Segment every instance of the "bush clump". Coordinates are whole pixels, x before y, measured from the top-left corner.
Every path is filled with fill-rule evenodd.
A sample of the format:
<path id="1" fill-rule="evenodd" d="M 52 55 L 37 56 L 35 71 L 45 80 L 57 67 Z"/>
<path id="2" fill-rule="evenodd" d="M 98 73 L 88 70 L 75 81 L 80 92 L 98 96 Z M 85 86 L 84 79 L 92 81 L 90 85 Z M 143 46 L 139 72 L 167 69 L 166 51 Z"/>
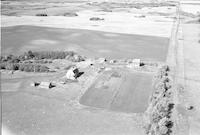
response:
<path id="1" fill-rule="evenodd" d="M 19 70 L 21 71 L 30 72 L 49 72 L 49 68 L 43 65 L 39 65 L 25 64 L 20 64 Z"/>
<path id="2" fill-rule="evenodd" d="M 84 61 L 84 58 L 83 57 L 78 55 L 71 51 L 52 51 L 50 52 L 44 51 L 42 52 L 33 52 L 25 53 L 22 57 L 26 59 L 33 59 L 37 60 L 48 59 L 54 60 L 55 59 L 66 59 L 76 62 Z"/>
<path id="3" fill-rule="evenodd" d="M 62 15 L 64 16 L 70 17 L 74 17 L 78 16 L 78 14 L 74 12 L 67 12 Z"/>
<path id="4" fill-rule="evenodd" d="M 7 63 L 1 63 L 0 65 L 0 69 L 12 70 L 16 70 L 28 72 L 49 72 L 49 68 L 47 66 L 41 65 L 30 64 L 18 63 L 11 63 L 5 62 Z"/>
<path id="5" fill-rule="evenodd" d="M 89 21 L 103 21 L 104 19 L 105 18 L 93 17 L 89 19 L 91 20 Z"/>
<path id="6" fill-rule="evenodd" d="M 39 13 L 37 14 L 35 15 L 37 16 L 49 16 L 45 13 Z"/>
<path id="7" fill-rule="evenodd" d="M 52 60 L 47 60 L 43 59 L 45 60 L 26 60 L 22 62 L 25 63 L 30 63 L 43 64 L 47 64 L 52 63 Z"/>

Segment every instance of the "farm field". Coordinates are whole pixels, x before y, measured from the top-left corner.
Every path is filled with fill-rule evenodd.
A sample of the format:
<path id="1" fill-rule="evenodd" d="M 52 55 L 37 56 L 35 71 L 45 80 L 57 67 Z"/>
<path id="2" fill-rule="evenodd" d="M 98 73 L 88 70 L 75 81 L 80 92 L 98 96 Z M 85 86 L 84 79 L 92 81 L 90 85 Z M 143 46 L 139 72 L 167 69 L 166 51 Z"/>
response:
<path id="1" fill-rule="evenodd" d="M 102 108 L 109 110 L 121 112 L 136 113 L 141 113 L 145 111 L 148 105 L 149 98 L 152 93 L 152 74 L 146 73 L 140 73 L 128 71 L 119 70 L 117 71 L 112 71 L 106 72 L 95 81 L 91 86 L 85 93 L 80 100 L 81 104 L 93 107 Z"/>
<path id="2" fill-rule="evenodd" d="M 169 39 L 164 37 L 147 36 L 143 35 L 123 34 L 114 33 L 106 32 L 102 32 L 89 30 L 71 29 L 64 29 L 43 27 L 31 26 L 15 26 L 11 27 L 2 27 L 2 46 L 3 54 L 20 54 L 24 52 L 29 50 L 36 51 L 38 50 L 43 51 L 50 50 L 48 51 L 57 50 L 69 50 L 74 51 L 80 54 L 91 58 L 100 57 L 105 57 L 109 59 L 137 58 L 143 59 L 145 60 L 160 61 L 164 62 L 166 59 L 168 49 Z"/>

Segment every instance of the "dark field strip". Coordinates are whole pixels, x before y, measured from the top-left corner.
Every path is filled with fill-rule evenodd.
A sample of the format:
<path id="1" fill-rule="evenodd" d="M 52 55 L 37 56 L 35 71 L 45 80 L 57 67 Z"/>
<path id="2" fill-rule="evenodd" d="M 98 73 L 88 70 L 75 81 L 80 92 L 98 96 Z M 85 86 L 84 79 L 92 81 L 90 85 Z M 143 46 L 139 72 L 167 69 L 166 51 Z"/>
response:
<path id="1" fill-rule="evenodd" d="M 80 101 L 81 104 L 88 106 L 110 110 L 120 112 L 137 113 L 141 113 L 145 111 L 148 105 L 149 96 L 151 95 L 152 91 L 152 76 L 151 74 L 139 73 L 132 73 L 125 71 L 120 72 L 121 76 L 122 77 L 110 77 L 112 73 L 113 72 L 105 73 L 99 77 L 95 83 L 91 86 L 81 98 Z"/>
<path id="2" fill-rule="evenodd" d="M 36 51 L 40 51 L 71 50 L 76 52 L 79 54 L 84 55 L 88 57 L 106 57 L 111 59 L 134 58 L 139 58 L 145 60 L 162 61 L 166 60 L 167 53 L 169 40 L 168 38 L 149 36 L 128 34 L 123 34 L 104 32 L 88 30 L 74 29 L 67 29 L 55 28 L 32 26 L 14 26 L 10 27 L 2 27 L 2 36 L 1 40 L 2 46 L 2 54 L 19 54 L 29 50 Z"/>

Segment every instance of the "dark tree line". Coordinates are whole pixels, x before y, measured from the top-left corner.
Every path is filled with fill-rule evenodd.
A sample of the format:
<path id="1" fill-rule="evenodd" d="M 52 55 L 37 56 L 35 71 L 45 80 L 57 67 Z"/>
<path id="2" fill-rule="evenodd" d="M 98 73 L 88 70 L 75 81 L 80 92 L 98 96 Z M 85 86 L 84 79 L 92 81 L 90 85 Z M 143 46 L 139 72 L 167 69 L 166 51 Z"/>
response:
<path id="1" fill-rule="evenodd" d="M 52 60 L 59 59 L 67 59 L 71 61 L 76 62 L 84 61 L 84 58 L 81 56 L 71 51 L 48 51 L 36 52 L 28 51 L 21 55 L 17 56 L 12 55 L 2 56 L 0 58 L 0 69 L 15 70 L 17 70 L 29 72 L 48 72 L 49 70 L 50 69 L 46 66 L 40 64 L 52 63 L 51 59 Z"/>

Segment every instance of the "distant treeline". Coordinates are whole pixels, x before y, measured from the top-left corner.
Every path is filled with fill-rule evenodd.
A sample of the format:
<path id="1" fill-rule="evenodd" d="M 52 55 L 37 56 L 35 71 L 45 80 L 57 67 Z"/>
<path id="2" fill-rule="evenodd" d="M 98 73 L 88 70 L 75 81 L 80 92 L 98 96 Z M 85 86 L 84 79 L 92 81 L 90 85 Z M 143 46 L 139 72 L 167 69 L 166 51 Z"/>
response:
<path id="1" fill-rule="evenodd" d="M 84 58 L 81 56 L 76 54 L 75 52 L 71 51 L 45 51 L 37 52 L 27 51 L 29 52 L 25 52 L 23 55 L 15 56 L 13 55 L 1 56 L 0 61 L 3 62 L 17 63 L 22 62 L 26 60 L 39 60 L 48 59 L 52 60 L 57 59 L 67 59 L 71 61 L 76 62 L 84 61 Z"/>
<path id="2" fill-rule="evenodd" d="M 49 70 L 50 69 L 46 66 L 40 64 L 52 63 L 51 59 L 52 60 L 59 59 L 66 59 L 71 61 L 76 62 L 84 61 L 84 58 L 82 56 L 78 55 L 74 52 L 70 51 L 52 51 L 50 52 L 46 51 L 40 52 L 36 52 L 28 51 L 21 55 L 17 56 L 12 55 L 2 56 L 1 55 L 0 60 L 1 66 L 0 64 L 0 69 L 15 70 L 17 70 L 29 72 L 48 72 Z"/>

